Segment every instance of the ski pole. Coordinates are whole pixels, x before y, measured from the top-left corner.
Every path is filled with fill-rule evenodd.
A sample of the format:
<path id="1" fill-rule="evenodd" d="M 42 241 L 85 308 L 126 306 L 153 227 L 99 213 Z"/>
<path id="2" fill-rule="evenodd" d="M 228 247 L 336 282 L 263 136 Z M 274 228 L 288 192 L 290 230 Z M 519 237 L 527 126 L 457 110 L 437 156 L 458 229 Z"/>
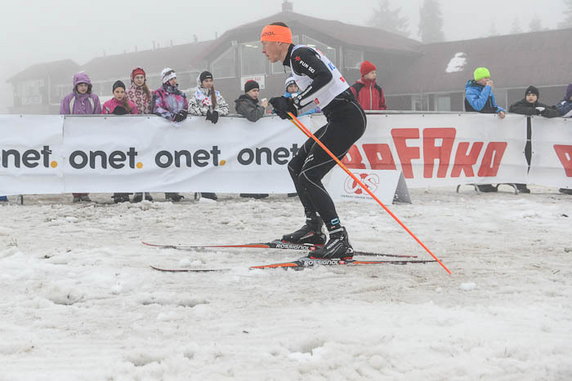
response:
<path id="1" fill-rule="evenodd" d="M 400 219 L 360 180 L 320 141 L 294 114 L 288 112 L 291 122 L 307 136 L 315 141 L 337 164 L 340 167 L 365 191 L 401 226 L 408 234 L 448 272 L 446 273 L 453 274 L 442 262 Z"/>

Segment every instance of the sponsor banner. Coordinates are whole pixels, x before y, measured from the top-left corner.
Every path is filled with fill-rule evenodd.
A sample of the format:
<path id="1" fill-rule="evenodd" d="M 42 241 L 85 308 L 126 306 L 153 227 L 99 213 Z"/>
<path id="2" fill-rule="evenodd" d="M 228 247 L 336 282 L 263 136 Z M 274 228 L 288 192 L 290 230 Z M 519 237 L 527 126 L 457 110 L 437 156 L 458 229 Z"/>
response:
<path id="1" fill-rule="evenodd" d="M 156 116 L 35 116 L 4 115 L 0 117 L 0 195 L 78 192 L 132 192 L 136 191 L 167 192 L 284 193 L 295 191 L 286 165 L 306 140 L 305 136 L 289 122 L 275 117 L 263 118 L 254 124 L 242 118 L 221 118 L 216 125 L 195 116 L 181 123 L 173 123 Z M 530 183 L 561 187 L 570 186 L 570 171 L 571 120 L 559 119 L 533 119 L 533 161 L 529 180 L 524 150 L 526 139 L 526 116 L 509 115 L 502 121 L 494 115 L 478 114 L 380 114 L 368 116 L 367 132 L 350 150 L 343 162 L 352 170 L 401 171 L 409 187 L 444 186 L 471 183 Z M 326 123 L 323 115 L 301 118 L 304 124 L 314 131 Z"/>
<path id="2" fill-rule="evenodd" d="M 206 192 L 283 193 L 295 191 L 287 169 L 287 164 L 306 138 L 290 123 L 272 118 L 263 118 L 254 124 L 242 118 L 221 118 L 216 125 L 194 116 L 181 123 L 175 123 L 153 116 L 131 117 L 119 117 L 111 116 L 103 118 L 66 117 L 64 136 L 65 143 L 64 154 L 66 164 L 64 168 L 65 192 L 96 192 L 169 191 L 188 192 L 195 191 Z"/>
<path id="3" fill-rule="evenodd" d="M 63 193 L 64 189 L 63 182 L 63 161 L 61 155 L 63 140 L 62 131 L 64 120 L 63 116 L 38 116 L 0 115 L 0 195 L 7 195 L 23 193 Z"/>
<path id="4" fill-rule="evenodd" d="M 518 115 L 508 115 L 503 121 L 493 114 L 432 114 L 368 115 L 368 127 L 365 134 L 350 150 L 343 162 L 351 169 L 401 170 L 409 187 L 444 186 L 471 183 L 525 183 L 528 166 L 523 152 L 526 142 L 526 117 Z"/>
<path id="5" fill-rule="evenodd" d="M 562 188 L 572 188 L 572 119 L 559 118 L 549 119 L 537 117 L 532 117 L 532 156 L 531 169 L 529 175 L 529 179 L 531 183 Z"/>

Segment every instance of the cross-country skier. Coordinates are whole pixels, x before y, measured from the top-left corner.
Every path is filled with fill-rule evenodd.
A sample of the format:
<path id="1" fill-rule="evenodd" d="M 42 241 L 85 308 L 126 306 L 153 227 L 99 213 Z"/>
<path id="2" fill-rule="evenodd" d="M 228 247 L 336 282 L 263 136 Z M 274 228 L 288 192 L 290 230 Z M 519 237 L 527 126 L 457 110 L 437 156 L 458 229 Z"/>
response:
<path id="1" fill-rule="evenodd" d="M 278 116 L 284 119 L 289 118 L 288 111 L 296 115 L 299 110 L 309 105 L 319 106 L 327 119 L 327 124 L 319 129 L 315 134 L 336 157 L 341 160 L 350 148 L 364 133 L 366 126 L 366 115 L 349 89 L 349 85 L 331 61 L 319 51 L 308 46 L 292 44 L 292 32 L 286 24 L 278 22 L 265 26 L 261 33 L 263 52 L 271 63 L 280 62 L 292 69 L 292 74 L 301 91 L 297 96 L 291 98 L 279 97 L 272 98 L 270 102 Z M 323 244 L 326 240 L 322 230 L 324 222 L 328 230 L 329 239 L 325 246 L 311 253 L 313 258 L 332 258 L 352 259 L 353 253 L 346 230 L 341 224 L 333 202 L 320 180 L 337 164 L 311 137 L 305 143 L 290 162 L 288 167 L 304 209 L 306 217 L 306 224 L 297 231 L 283 236 L 283 240 L 296 243 L 312 243 Z"/>

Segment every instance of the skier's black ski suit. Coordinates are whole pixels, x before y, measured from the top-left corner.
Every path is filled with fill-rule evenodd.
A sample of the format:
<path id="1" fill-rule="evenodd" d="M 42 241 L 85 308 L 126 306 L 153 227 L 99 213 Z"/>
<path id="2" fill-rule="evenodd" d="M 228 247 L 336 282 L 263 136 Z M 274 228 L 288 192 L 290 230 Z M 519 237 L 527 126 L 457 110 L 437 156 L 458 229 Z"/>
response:
<path id="1" fill-rule="evenodd" d="M 340 224 L 333 201 L 321 182 L 322 178 L 337 164 L 313 139 L 309 138 L 289 163 L 288 168 L 305 211 L 306 217 L 315 220 L 317 212 L 328 228 Z M 367 121 L 365 113 L 349 89 L 342 92 L 326 105 L 320 104 L 321 109 L 327 120 L 327 124 L 319 129 L 314 135 L 340 160 L 345 156 L 349 149 L 364 133 Z M 299 96 L 299 102 L 303 107 L 310 103 L 315 93 L 333 84 L 332 73 L 311 47 L 296 47 L 294 59 L 291 54 L 295 45 L 290 45 L 287 55 L 283 63 L 284 66 L 290 66 L 293 72 L 299 76 L 306 76 L 312 79 L 311 83 Z"/>

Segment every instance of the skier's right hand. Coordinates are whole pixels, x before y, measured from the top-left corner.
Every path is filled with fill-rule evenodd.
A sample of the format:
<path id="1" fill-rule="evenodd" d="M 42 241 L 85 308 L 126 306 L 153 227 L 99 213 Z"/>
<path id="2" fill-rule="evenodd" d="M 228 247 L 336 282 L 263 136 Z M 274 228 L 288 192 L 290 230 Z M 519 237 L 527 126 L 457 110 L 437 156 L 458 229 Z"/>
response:
<path id="1" fill-rule="evenodd" d="M 274 110 L 278 116 L 282 119 L 292 119 L 287 113 L 291 113 L 297 116 L 297 110 L 293 102 L 292 98 L 288 98 L 282 96 L 276 97 L 271 98 L 269 102 L 273 106 Z"/>

